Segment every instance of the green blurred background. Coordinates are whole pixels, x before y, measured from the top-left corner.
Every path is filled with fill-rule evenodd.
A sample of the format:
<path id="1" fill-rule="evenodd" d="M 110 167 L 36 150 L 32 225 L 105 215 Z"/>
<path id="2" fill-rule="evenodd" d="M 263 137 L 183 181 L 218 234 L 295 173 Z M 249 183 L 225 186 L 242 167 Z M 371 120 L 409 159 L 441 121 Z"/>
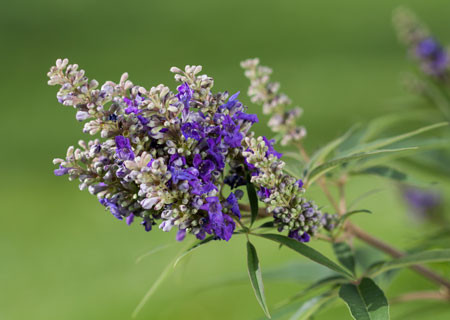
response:
<path id="1" fill-rule="evenodd" d="M 401 73 L 409 68 L 404 48 L 398 45 L 391 23 L 391 10 L 401 4 L 412 7 L 443 42 L 450 42 L 448 24 L 450 2 L 446 0 L 423 1 L 361 0 L 319 1 L 170 1 L 97 1 L 93 0 L 61 1 L 52 0 L 26 1 L 3 1 L 0 16 L 2 114 L 1 121 L 1 187 L 2 211 L 0 225 L 0 319 L 130 319 L 134 307 L 182 245 L 174 243 L 174 234 L 155 231 L 146 234 L 138 224 L 130 227 L 110 216 L 88 192 L 79 192 L 76 184 L 54 176 L 51 160 L 64 155 L 67 146 L 85 138 L 71 108 L 60 106 L 55 99 L 56 88 L 47 86 L 46 72 L 58 57 L 67 57 L 87 71 L 87 76 L 101 81 L 118 80 L 123 71 L 129 72 L 131 80 L 146 87 L 162 83 L 176 87 L 168 68 L 174 65 L 201 64 L 207 74 L 216 78 L 216 90 L 242 91 L 243 102 L 249 102 L 245 94 L 248 84 L 239 66 L 241 59 L 258 56 L 264 64 L 275 68 L 274 79 L 281 82 L 283 91 L 306 110 L 302 120 L 309 133 L 305 146 L 312 151 L 353 124 L 387 113 L 408 96 L 399 83 Z M 138 319 L 256 319 L 262 315 L 247 279 L 244 239 L 236 235 L 230 243 L 216 242 L 197 251 L 175 271 L 139 314 Z M 373 211 L 375 215 L 355 217 L 357 223 L 399 247 L 407 247 L 423 233 L 425 226 L 411 220 L 393 187 L 384 181 L 368 178 L 355 180 L 348 191 L 350 200 L 370 189 L 379 187 L 385 190 L 360 204 Z M 281 265 L 295 262 L 308 263 L 293 253 L 256 239 L 262 267 L 268 274 L 265 285 L 269 304 L 273 305 L 300 289 L 316 270 L 307 265 L 299 265 L 297 275 L 277 282 L 275 278 L 289 273 L 271 271 Z M 418 311 L 433 308 L 433 319 L 450 319 L 450 309 L 444 304 L 422 302 L 395 306 L 391 310 L 393 319 L 420 319 L 424 316 Z M 410 271 L 403 271 L 386 292 L 391 297 L 408 290 L 434 288 Z M 321 314 L 315 319 L 350 319 L 343 303 Z M 175 244 L 136 265 L 136 257 L 167 242 Z M 318 202 L 326 203 L 319 191 L 312 189 L 308 194 Z M 259 134 L 266 132 L 264 117 L 256 129 Z M 327 252 L 327 246 L 314 242 L 314 247 Z M 250 111 L 260 112 L 252 105 Z M 448 187 L 450 181 L 441 180 Z"/>

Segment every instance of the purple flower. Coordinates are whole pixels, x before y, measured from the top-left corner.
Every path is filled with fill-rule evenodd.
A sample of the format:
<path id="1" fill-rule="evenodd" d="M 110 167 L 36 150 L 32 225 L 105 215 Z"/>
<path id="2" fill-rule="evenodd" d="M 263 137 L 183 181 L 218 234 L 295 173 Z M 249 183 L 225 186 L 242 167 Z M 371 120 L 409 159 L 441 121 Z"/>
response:
<path id="1" fill-rule="evenodd" d="M 268 152 L 267 150 L 266 156 L 268 156 L 271 154 L 278 158 L 279 160 L 282 156 L 282 153 L 277 152 L 274 148 L 273 145 L 275 142 L 275 140 L 273 139 L 269 140 L 264 136 L 263 135 L 263 139 L 266 144 L 268 148 Z"/>
<path id="2" fill-rule="evenodd" d="M 289 232 L 288 237 L 289 237 L 301 242 L 309 242 L 310 240 L 310 236 L 308 233 L 304 232 L 302 232 L 298 229 L 297 229 Z"/>
<path id="3" fill-rule="evenodd" d="M 177 87 L 178 93 L 176 96 L 177 97 L 179 101 L 183 103 L 185 108 L 182 112 L 187 113 L 189 109 L 189 104 L 193 96 L 194 91 L 190 88 L 188 84 L 186 82 Z"/>
<path id="4" fill-rule="evenodd" d="M 152 226 L 154 223 L 152 219 L 150 217 L 146 216 L 145 218 L 144 216 L 142 223 L 141 221 L 141 225 L 143 225 L 146 232 L 148 232 L 152 230 Z"/>
<path id="5" fill-rule="evenodd" d="M 241 147 L 241 142 L 243 138 L 243 134 L 239 131 L 240 127 L 236 125 L 232 119 L 228 114 L 227 116 L 225 116 L 222 123 L 223 127 L 223 129 L 222 133 L 224 137 L 224 142 L 231 148 Z"/>
<path id="6" fill-rule="evenodd" d="M 210 160 L 203 160 L 200 154 L 195 154 L 193 159 L 193 163 L 194 167 L 198 170 L 199 174 L 199 176 L 203 181 L 208 182 L 210 181 L 211 177 L 211 173 L 215 170 L 215 166 L 213 162 Z"/>
<path id="7" fill-rule="evenodd" d="M 184 229 L 179 229 L 176 236 L 176 240 L 179 241 L 183 241 L 186 235 L 186 230 Z"/>
<path id="8" fill-rule="evenodd" d="M 208 148 L 207 152 L 210 157 L 215 161 L 216 167 L 220 170 L 222 170 L 225 166 L 225 158 L 220 149 L 220 142 L 221 140 L 220 135 L 218 138 L 214 139 L 211 138 L 207 140 Z"/>
<path id="9" fill-rule="evenodd" d="M 191 138 L 195 140 L 199 141 L 204 138 L 204 134 L 202 126 L 199 123 L 195 122 L 188 122 L 183 124 L 182 123 L 181 130 L 183 135 L 186 139 Z"/>
<path id="10" fill-rule="evenodd" d="M 253 124 L 258 122 L 258 118 L 256 114 L 248 114 L 244 112 L 240 111 L 238 111 L 233 115 L 233 119 L 237 120 L 241 120 L 250 122 Z"/>
<path id="11" fill-rule="evenodd" d="M 101 204 L 108 208 L 112 215 L 114 215 L 117 219 L 122 220 L 123 218 L 123 213 L 127 211 L 120 207 L 114 199 L 108 199 L 104 198 L 99 200 Z"/>
<path id="12" fill-rule="evenodd" d="M 134 153 L 131 147 L 131 145 L 129 139 L 120 135 L 115 137 L 116 147 L 116 153 L 119 158 L 123 160 L 133 160 L 135 157 Z"/>
<path id="13" fill-rule="evenodd" d="M 57 176 L 62 176 L 68 173 L 71 168 L 66 168 L 61 165 L 60 164 L 59 168 L 54 170 L 54 174 Z"/>
<path id="14" fill-rule="evenodd" d="M 418 215 L 424 216 L 428 213 L 442 204 L 442 199 L 439 194 L 435 193 L 435 192 L 423 190 L 418 188 L 410 187 L 405 189 L 403 194 L 411 209 L 415 211 Z"/>
<path id="15" fill-rule="evenodd" d="M 418 43 L 415 49 L 416 54 L 422 61 L 422 68 L 425 73 L 432 75 L 439 76 L 443 74 L 447 69 L 449 61 L 448 55 L 445 49 L 432 37 L 429 37 L 424 39 Z"/>
<path id="16" fill-rule="evenodd" d="M 271 190 L 267 188 L 261 187 L 260 188 L 257 193 L 258 197 L 262 200 L 264 200 L 270 197 L 271 193 Z"/>
<path id="17" fill-rule="evenodd" d="M 222 212 L 222 206 L 220 202 L 218 197 L 206 197 L 206 203 L 200 208 L 207 211 L 208 211 L 209 222 L 204 226 L 205 231 L 210 234 L 213 233 L 219 238 L 228 241 L 231 237 L 235 228 L 235 224 L 232 218 Z"/>
<path id="18" fill-rule="evenodd" d="M 174 166 L 170 167 L 170 171 L 172 175 L 172 179 L 171 177 L 173 183 L 177 183 L 181 180 L 185 180 L 190 181 L 197 180 L 198 172 L 197 172 L 191 169 L 193 168 L 184 169 L 180 169 Z"/>
<path id="19" fill-rule="evenodd" d="M 304 185 L 302 180 L 300 179 L 296 181 L 296 185 L 300 188 L 304 187 L 302 186 Z"/>
<path id="20" fill-rule="evenodd" d="M 237 99 L 237 98 L 240 93 L 241 92 L 237 92 L 229 98 L 228 102 L 221 106 L 220 105 L 220 109 L 227 109 L 231 111 L 237 107 L 242 107 L 242 105 Z"/>
<path id="21" fill-rule="evenodd" d="M 133 213 L 131 213 L 126 219 L 126 223 L 127 225 L 131 225 L 134 220 L 134 216 L 135 217 Z"/>
<path id="22" fill-rule="evenodd" d="M 235 194 L 234 193 L 230 193 L 230 194 L 226 200 L 226 207 L 228 207 L 231 211 L 234 214 L 240 219 L 241 219 L 241 215 L 239 207 L 238 200 Z"/>

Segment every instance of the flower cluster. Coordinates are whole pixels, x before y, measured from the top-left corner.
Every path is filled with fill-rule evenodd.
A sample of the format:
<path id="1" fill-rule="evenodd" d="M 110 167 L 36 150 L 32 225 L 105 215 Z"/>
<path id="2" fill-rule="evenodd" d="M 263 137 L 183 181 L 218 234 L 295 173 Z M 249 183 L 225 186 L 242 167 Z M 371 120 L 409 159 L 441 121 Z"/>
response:
<path id="1" fill-rule="evenodd" d="M 332 215 L 324 215 L 313 202 L 306 200 L 303 196 L 305 190 L 303 187 L 303 182 L 292 177 L 283 172 L 283 168 L 285 164 L 281 159 L 281 155 L 273 149 L 273 141 L 269 141 L 265 137 L 253 138 L 248 137 L 243 141 L 247 149 L 242 153 L 246 159 L 247 165 L 251 172 L 251 182 L 260 189 L 257 192 L 259 199 L 267 205 L 267 211 L 274 216 L 274 225 L 279 232 L 288 231 L 288 236 L 302 242 L 308 242 L 311 236 L 314 236 L 319 229 L 324 226 L 328 226 L 330 231 L 333 227 L 331 221 Z"/>
<path id="2" fill-rule="evenodd" d="M 422 71 L 426 74 L 439 79 L 446 79 L 448 76 L 450 61 L 449 52 L 431 35 L 427 29 L 410 10 L 402 8 L 397 10 L 394 16 L 394 23 L 397 29 L 399 38 L 409 49 L 411 53 L 420 63 Z"/>
<path id="3" fill-rule="evenodd" d="M 247 60 L 241 63 L 242 68 L 244 68 L 246 77 L 250 79 L 251 83 L 249 88 L 248 93 L 251 98 L 252 102 L 262 105 L 264 114 L 272 114 L 268 124 L 272 131 L 282 133 L 281 145 L 286 145 L 291 142 L 299 142 L 306 134 L 306 128 L 297 126 L 296 121 L 302 114 L 302 108 L 296 107 L 288 110 L 288 106 L 291 104 L 291 100 L 284 93 L 278 93 L 280 87 L 279 83 L 274 82 L 270 82 L 271 69 L 267 67 L 259 65 L 259 59 L 256 58 Z"/>
<path id="4" fill-rule="evenodd" d="M 99 88 L 98 82 L 87 78 L 83 70 L 65 60 L 57 61 L 48 74 L 50 79 L 49 84 L 62 86 L 57 94 L 58 102 L 75 108 L 77 121 L 85 121 L 84 132 L 92 135 L 100 133 L 101 138 L 86 142 L 80 140 L 78 148 L 69 147 L 65 159 L 55 159 L 54 163 L 60 166 L 54 171 L 57 176 L 68 175 L 70 180 L 79 179 L 81 190 L 86 189 L 98 199 L 117 219 L 124 220 L 130 225 L 138 217 L 147 232 L 156 224 L 164 231 L 178 229 L 176 239 L 182 241 L 188 232 L 203 240 L 208 234 L 217 239 L 229 240 L 241 215 L 238 201 L 244 194 L 238 187 L 250 182 L 258 188 L 258 195 L 274 218 L 279 231 L 289 230 L 289 236 L 300 241 L 308 241 L 323 223 L 323 216 L 312 203 L 302 197 L 304 190 L 301 182 L 282 172 L 284 164 L 280 159 L 282 155 L 274 150 L 273 143 L 264 137 L 254 138 L 250 128 L 258 120 L 256 115 L 247 113 L 247 109 L 238 99 L 238 92 L 230 97 L 227 92 L 212 94 L 213 79 L 205 75 L 200 75 L 201 66 L 186 66 L 184 71 L 174 66 L 171 70 L 180 84 L 175 93 L 162 84 L 148 90 L 129 81 L 126 72 L 117 83 L 108 81 Z"/>

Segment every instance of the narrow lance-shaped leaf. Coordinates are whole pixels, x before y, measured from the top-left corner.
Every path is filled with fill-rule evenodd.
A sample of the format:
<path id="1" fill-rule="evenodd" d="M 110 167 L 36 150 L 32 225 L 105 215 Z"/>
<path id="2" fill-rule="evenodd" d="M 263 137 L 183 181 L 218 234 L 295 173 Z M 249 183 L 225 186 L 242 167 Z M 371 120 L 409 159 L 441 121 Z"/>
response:
<path id="1" fill-rule="evenodd" d="M 378 149 L 392 144 L 406 139 L 425 132 L 448 125 L 448 121 L 439 123 L 427 126 L 399 135 L 392 137 L 381 139 L 371 142 L 367 143 L 345 151 L 346 154 L 353 154 L 357 153 L 366 152 Z"/>
<path id="2" fill-rule="evenodd" d="M 261 270 L 258 258 L 255 247 L 248 240 L 247 245 L 247 258 L 248 272 L 251 283 L 256 297 L 264 312 L 268 318 L 270 318 L 270 314 L 267 306 L 265 296 Z"/>
<path id="3" fill-rule="evenodd" d="M 359 285 L 349 284 L 342 285 L 339 291 L 339 295 L 346 303 L 352 315 L 355 320 L 389 320 L 389 309 L 388 302 L 382 290 L 376 285 L 374 281 L 368 278 L 363 278 Z"/>
<path id="4" fill-rule="evenodd" d="M 274 241 L 287 247 L 306 257 L 311 260 L 327 267 L 332 270 L 344 275 L 351 279 L 353 278 L 351 274 L 343 268 L 332 261 L 314 249 L 298 241 L 282 235 L 276 234 L 253 234 L 255 235 L 269 240 Z"/>
<path id="5" fill-rule="evenodd" d="M 305 320 L 310 319 L 311 316 L 315 313 L 326 303 L 332 299 L 335 298 L 335 295 L 328 293 L 327 293 L 310 299 L 303 303 L 300 307 L 289 319 L 290 320 Z"/>
<path id="6" fill-rule="evenodd" d="M 357 126 L 353 126 L 343 135 L 338 138 L 334 140 L 333 140 L 313 154 L 305 170 L 305 174 L 310 171 L 310 170 L 316 166 L 316 164 L 321 162 L 334 150 L 343 142 L 355 131 L 356 127 Z"/>
<path id="7" fill-rule="evenodd" d="M 370 210 L 364 209 L 357 209 L 359 210 L 354 210 L 346 212 L 346 213 L 339 218 L 338 224 L 340 224 L 353 215 L 359 213 L 367 213 L 371 214 L 372 212 Z"/>
<path id="8" fill-rule="evenodd" d="M 418 264 L 437 262 L 443 262 L 450 261 L 450 249 L 440 249 L 436 250 L 424 251 L 406 255 L 399 258 L 388 261 L 387 262 L 377 263 L 370 268 L 370 273 L 372 277 L 383 272 L 393 269 L 405 267 Z"/>
<path id="9" fill-rule="evenodd" d="M 355 260 L 353 252 L 351 248 L 347 243 L 343 242 L 335 242 L 337 243 L 333 243 L 333 249 L 336 256 L 340 263 L 343 265 L 354 274 L 355 274 Z"/>
<path id="10" fill-rule="evenodd" d="M 135 318 L 146 303 L 150 298 L 157 290 L 167 277 L 173 270 L 174 269 L 170 267 L 176 260 L 181 253 L 186 250 L 186 245 L 175 257 L 167 266 L 161 273 L 157 279 L 150 288 L 141 300 L 135 309 L 132 314 L 132 318 Z M 188 243 L 189 247 L 190 243 Z"/>
<path id="11" fill-rule="evenodd" d="M 347 283 L 348 279 L 340 275 L 331 275 L 333 276 L 326 277 L 319 280 L 314 283 L 303 290 L 284 300 L 277 304 L 277 307 L 282 307 L 287 305 L 298 299 L 299 299 L 303 297 L 310 292 L 327 286 L 331 286 L 339 284 Z"/>
<path id="12" fill-rule="evenodd" d="M 180 261 L 185 257 L 201 246 L 215 239 L 215 237 L 213 236 L 209 236 L 199 242 L 196 243 L 189 248 L 180 255 L 178 257 L 175 261 L 173 265 L 173 268 L 175 268 Z"/>
<path id="13" fill-rule="evenodd" d="M 251 208 L 251 224 L 252 226 L 257 217 L 258 213 L 258 201 L 257 194 L 255 190 L 254 185 L 250 182 L 250 178 L 248 175 L 247 180 L 247 192 Z"/>
<path id="14" fill-rule="evenodd" d="M 374 156 L 378 156 L 382 154 L 387 154 L 395 152 L 399 152 L 417 149 L 418 148 L 399 148 L 397 149 L 392 149 L 378 150 L 369 152 L 365 152 L 339 158 L 331 160 L 320 165 L 313 169 L 307 177 L 307 182 L 309 185 L 313 182 L 318 178 L 331 170 L 332 170 L 341 165 L 355 160 L 366 159 Z"/>

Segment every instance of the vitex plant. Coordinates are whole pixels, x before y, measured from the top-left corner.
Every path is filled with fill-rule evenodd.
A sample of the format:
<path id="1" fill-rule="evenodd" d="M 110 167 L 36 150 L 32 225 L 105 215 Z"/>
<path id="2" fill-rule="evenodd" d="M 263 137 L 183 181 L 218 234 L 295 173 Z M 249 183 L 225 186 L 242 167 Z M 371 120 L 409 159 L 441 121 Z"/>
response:
<path id="1" fill-rule="evenodd" d="M 245 61 L 241 64 L 251 82 L 248 92 L 253 103 L 262 106 L 264 114 L 270 115 L 269 126 L 275 133 L 274 139 L 255 135 L 251 128 L 258 122 L 258 117 L 238 100 L 239 93 L 213 92 L 213 78 L 201 74 L 202 66 L 186 66 L 184 70 L 175 67 L 171 68 L 179 85 L 175 91 L 161 84 L 149 89 L 133 84 L 124 73 L 117 84 L 109 81 L 100 86 L 97 81 L 88 79 L 78 65 L 59 59 L 48 74 L 49 84 L 60 86 L 57 96 L 59 103 L 75 108 L 77 121 L 84 122 L 83 132 L 100 136 L 92 141 L 79 141 L 79 147 L 70 146 L 64 159 L 54 159 L 56 175 L 79 181 L 80 190 L 87 189 L 116 218 L 130 224 L 138 220 L 147 232 L 156 226 L 166 233 L 174 229 L 177 242 L 189 237 L 199 240 L 174 259 L 173 265 L 195 249 L 217 240 L 229 241 L 233 236 L 244 235 L 247 239 L 248 274 L 257 299 L 266 316 L 270 318 L 269 306 L 266 301 L 260 264 L 255 246 L 249 241 L 253 237 L 259 237 L 279 244 L 329 269 L 332 274 L 309 286 L 308 293 L 320 288 L 320 294 L 307 301 L 298 301 L 304 294 L 300 293 L 277 308 L 276 315 L 287 308 L 292 314 L 291 319 L 305 319 L 340 297 L 348 306 L 354 319 L 389 319 L 388 300 L 373 278 L 390 270 L 410 267 L 445 290 L 433 293 L 443 299 L 448 297 L 449 281 L 421 264 L 429 262 L 450 260 L 450 250 L 425 251 L 408 255 L 362 230 L 350 221 L 352 215 L 369 210 L 349 210 L 344 190 L 352 172 L 368 173 L 375 163 L 391 160 L 393 156 L 405 156 L 417 151 L 416 147 L 398 145 L 409 138 L 448 125 L 438 123 L 388 138 L 365 140 L 354 136 L 355 130 L 351 130 L 321 148 L 310 156 L 303 146 L 306 130 L 296 124 L 302 112 L 301 108 L 290 108 L 291 101 L 285 94 L 279 93 L 279 84 L 270 81 L 271 70 L 259 64 L 258 58 Z M 357 262 L 351 245 L 354 237 L 390 255 L 394 258 L 367 267 L 363 272 L 357 273 L 355 266 Z M 329 200 L 333 210 L 325 213 L 305 194 L 311 184 L 317 184 Z M 318 238 L 330 242 L 338 262 L 305 244 Z M 274 147 L 277 142 L 294 150 L 285 155 L 296 159 L 295 169 L 287 166 L 282 155 Z M 134 314 L 138 312 L 172 268 L 167 268 L 138 306 Z M 330 189 L 338 187 L 339 199 L 335 199 Z"/>

